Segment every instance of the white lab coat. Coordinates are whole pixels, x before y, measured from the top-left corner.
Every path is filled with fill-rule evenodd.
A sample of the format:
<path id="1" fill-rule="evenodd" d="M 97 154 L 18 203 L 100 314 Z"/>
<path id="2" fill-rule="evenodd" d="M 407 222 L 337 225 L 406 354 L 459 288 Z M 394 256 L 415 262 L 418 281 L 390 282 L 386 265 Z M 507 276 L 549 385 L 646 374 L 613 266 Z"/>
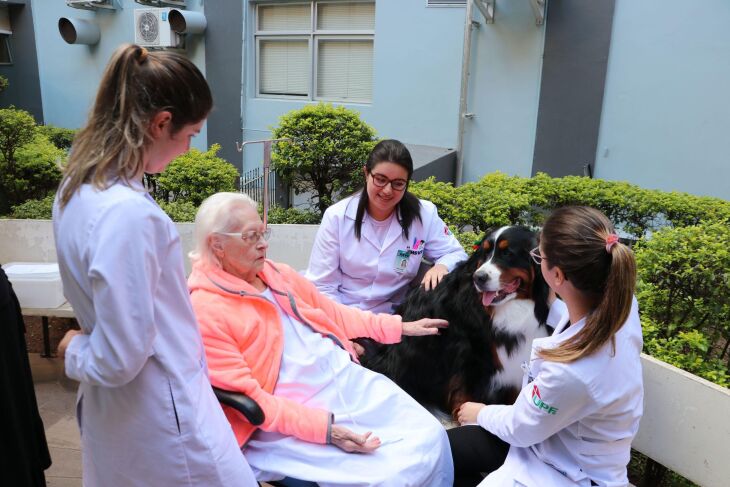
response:
<path id="1" fill-rule="evenodd" d="M 180 238 L 174 225 L 144 190 L 140 182 L 134 182 L 131 187 L 118 183 L 101 192 L 85 184 L 62 211 L 54 204 L 54 230 L 59 264 L 65 294 L 72 306 L 84 334 L 73 338 L 66 352 L 65 369 L 68 376 L 80 382 L 76 409 L 81 436 L 84 486 L 247 486 L 257 485 L 209 383 L 203 345 L 188 296 Z"/>
<path id="2" fill-rule="evenodd" d="M 525 364 L 525 385 L 513 406 L 494 405 L 483 408 L 478 417 L 478 424 L 512 445 L 503 466 L 488 476 L 479 486 L 590 486 L 592 481 L 601 486 L 628 486 L 626 467 L 630 458 L 630 445 L 638 429 L 643 409 L 643 388 L 640 358 L 642 336 L 636 299 L 626 322 L 616 334 L 616 349 L 613 355 L 610 342 L 589 356 L 568 364 L 545 361 L 535 354 L 539 348 L 551 348 L 579 332 L 585 324 L 583 320 L 565 329 L 565 323 L 556 329 L 553 336 L 534 340 L 529 365 Z"/>
<path id="3" fill-rule="evenodd" d="M 392 219 L 382 245 L 372 233 L 369 225 L 364 222 L 361 228 L 361 240 L 356 240 L 354 232 L 356 213 L 360 197 L 358 193 L 328 208 L 325 213 L 316 237 L 305 276 L 315 284 L 319 291 L 338 302 L 371 311 L 391 313 L 394 305 L 400 304 L 408 289 L 408 284 L 417 275 L 422 256 L 437 264 L 443 264 L 451 271 L 457 263 L 467 258 L 466 253 L 440 217 L 434 204 L 420 199 L 420 210 L 421 220 L 414 219 L 409 230 L 409 238 L 405 238 L 397 218 Z"/>

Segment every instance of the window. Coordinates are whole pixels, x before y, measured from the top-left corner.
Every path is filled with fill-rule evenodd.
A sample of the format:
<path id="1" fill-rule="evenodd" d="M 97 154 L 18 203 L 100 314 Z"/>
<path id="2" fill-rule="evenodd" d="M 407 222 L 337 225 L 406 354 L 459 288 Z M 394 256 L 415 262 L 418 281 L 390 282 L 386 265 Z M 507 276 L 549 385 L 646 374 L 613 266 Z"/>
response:
<path id="1" fill-rule="evenodd" d="M 0 33 L 0 65 L 12 64 L 12 59 L 9 44 L 9 35 L 7 34 Z"/>
<path id="2" fill-rule="evenodd" d="M 12 64 L 12 58 L 10 48 L 9 38 L 12 33 L 10 22 L 9 10 L 7 6 L 0 6 L 0 65 Z"/>
<path id="3" fill-rule="evenodd" d="M 374 2 L 347 2 L 317 1 L 308 3 L 262 4 L 257 6 L 255 24 L 257 95 L 261 97 L 278 97 L 355 102 L 370 102 L 372 98 L 373 50 L 375 7 Z"/>

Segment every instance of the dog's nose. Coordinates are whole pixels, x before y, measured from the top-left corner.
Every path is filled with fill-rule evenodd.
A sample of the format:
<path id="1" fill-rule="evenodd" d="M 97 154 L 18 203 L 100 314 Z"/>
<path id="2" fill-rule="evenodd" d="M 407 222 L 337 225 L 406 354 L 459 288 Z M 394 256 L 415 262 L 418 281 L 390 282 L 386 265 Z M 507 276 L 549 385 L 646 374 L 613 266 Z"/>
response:
<path id="1" fill-rule="evenodd" d="M 484 272 L 476 271 L 473 276 L 473 280 L 475 284 L 480 286 L 484 285 L 487 281 L 489 276 L 488 277 L 488 273 Z"/>

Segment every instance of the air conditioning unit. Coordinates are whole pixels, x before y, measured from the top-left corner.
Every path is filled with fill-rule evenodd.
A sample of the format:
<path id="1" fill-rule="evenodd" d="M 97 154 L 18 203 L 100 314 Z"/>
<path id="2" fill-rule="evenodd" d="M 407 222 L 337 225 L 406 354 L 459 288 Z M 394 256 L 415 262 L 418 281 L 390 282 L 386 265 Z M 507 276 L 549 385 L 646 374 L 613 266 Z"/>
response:
<path id="1" fill-rule="evenodd" d="M 148 9 L 134 9 L 135 44 L 150 48 L 177 48 L 182 46 L 183 38 L 178 34 L 172 30 L 168 18 L 171 8 L 152 8 Z"/>

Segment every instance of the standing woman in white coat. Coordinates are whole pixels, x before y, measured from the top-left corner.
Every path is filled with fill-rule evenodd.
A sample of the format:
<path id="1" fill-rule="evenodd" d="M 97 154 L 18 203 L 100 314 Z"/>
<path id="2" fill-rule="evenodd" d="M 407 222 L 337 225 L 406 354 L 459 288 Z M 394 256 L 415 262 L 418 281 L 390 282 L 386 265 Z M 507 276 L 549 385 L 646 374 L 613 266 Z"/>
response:
<path id="1" fill-rule="evenodd" d="M 188 296 L 180 238 L 173 223 L 149 196 L 142 184 L 143 173 L 161 173 L 171 160 L 189 149 L 190 139 L 199 132 L 213 102 L 207 83 L 197 68 L 181 54 L 149 51 L 133 44 L 118 47 L 106 68 L 87 124 L 76 136 L 53 211 L 55 242 L 65 295 L 73 307 L 82 331 L 69 331 L 59 344 L 59 356 L 64 357 L 66 375 L 80 382 L 76 410 L 81 436 L 84 486 L 249 486 L 257 485 L 209 384 L 202 341 Z"/>
<path id="2" fill-rule="evenodd" d="M 431 202 L 420 200 L 408 191 L 408 185 L 413 173 L 413 161 L 407 148 L 398 140 L 383 140 L 372 149 L 364 168 L 365 188 L 354 195 L 344 199 L 326 210 L 315 240 L 306 275 L 321 292 L 337 302 L 376 312 L 390 313 L 402 300 L 408 289 L 408 285 L 416 276 L 423 256 L 434 263 L 421 282 L 428 291 L 437 285 L 446 273 L 453 269 L 456 263 L 467 258 L 466 253 L 440 217 L 435 206 Z"/>
<path id="3" fill-rule="evenodd" d="M 530 361 L 524 364 L 525 373 L 524 386 L 514 405 L 488 405 L 466 402 L 457 413 L 460 424 L 479 424 L 449 430 L 457 479 L 454 485 L 511 486 L 626 486 L 631 443 L 638 429 L 643 409 L 643 389 L 640 356 L 642 345 L 641 327 L 635 298 L 636 264 L 631 250 L 620 242 L 609 220 L 598 210 L 585 207 L 564 207 L 553 212 L 543 227 L 540 244 L 532 253 L 550 287 L 561 297 L 567 307 L 568 319 L 556 328 L 552 336 L 534 340 Z M 494 471 L 504 457 L 507 444 L 510 448 L 502 466 Z M 480 484 L 480 472 L 491 472 Z"/>

